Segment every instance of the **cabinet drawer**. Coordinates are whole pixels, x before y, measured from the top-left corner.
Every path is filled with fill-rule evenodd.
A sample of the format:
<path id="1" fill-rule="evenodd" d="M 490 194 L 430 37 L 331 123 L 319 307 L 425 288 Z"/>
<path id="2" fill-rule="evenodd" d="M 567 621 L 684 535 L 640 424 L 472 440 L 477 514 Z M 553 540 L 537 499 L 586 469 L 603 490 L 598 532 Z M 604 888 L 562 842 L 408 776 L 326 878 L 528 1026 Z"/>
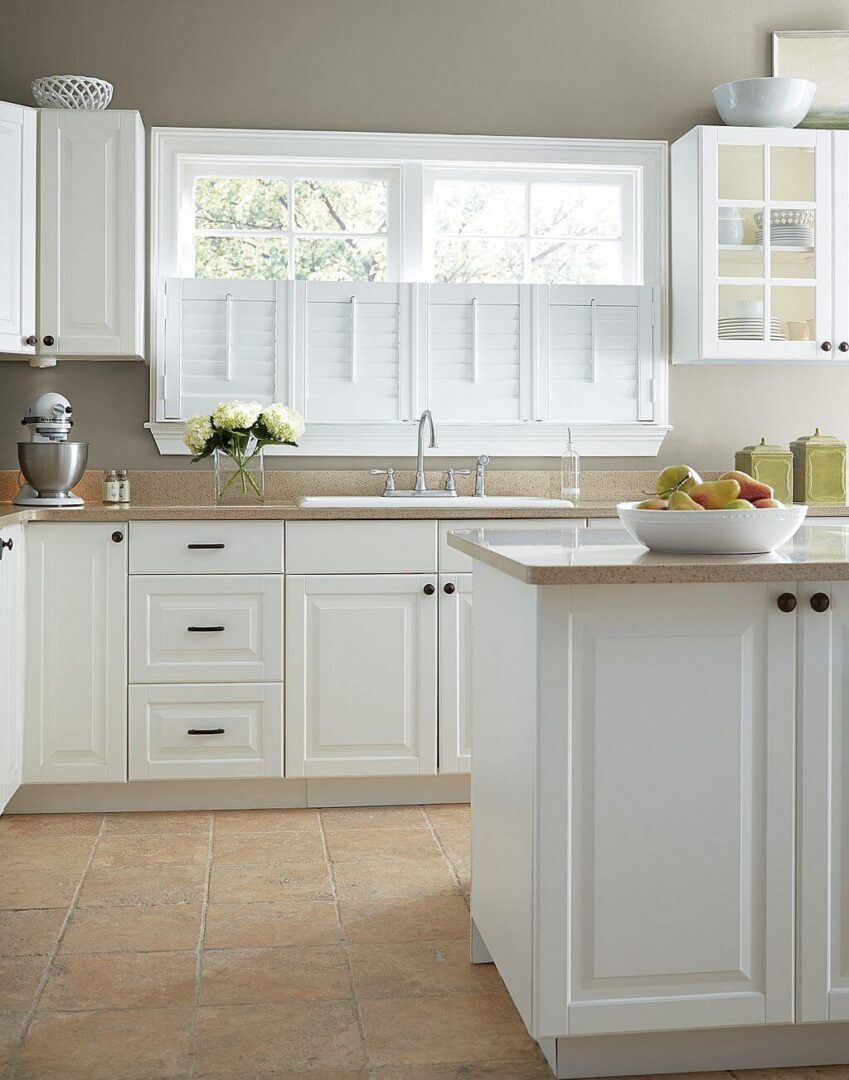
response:
<path id="1" fill-rule="evenodd" d="M 221 576 L 197 576 L 133 577 L 130 583 L 130 683 L 245 681 L 249 682 L 282 680 L 283 577 L 279 576 Z"/>
<path id="2" fill-rule="evenodd" d="M 282 684 L 244 685 L 177 686 L 167 685 L 134 686 L 130 687 L 129 716 L 129 780 L 187 778 L 281 777 L 283 773 L 282 746 Z"/>
<path id="3" fill-rule="evenodd" d="M 527 531 L 558 529 L 572 529 L 582 527 L 587 523 L 585 518 L 568 519 L 512 519 L 473 519 L 442 521 L 438 522 L 439 538 L 439 548 L 438 553 L 440 573 L 463 573 L 472 571 L 474 562 L 472 558 L 449 546 L 447 538 L 451 531 L 482 529 L 521 529 Z"/>
<path id="4" fill-rule="evenodd" d="M 278 574 L 283 572 L 283 523 L 275 521 L 223 521 L 208 520 L 187 522 L 133 522 L 130 526 L 129 562 L 131 574 L 223 574 L 227 573 Z"/>
<path id="5" fill-rule="evenodd" d="M 431 573 L 437 570 L 436 521 L 334 521 L 330 522 L 288 522 L 286 528 L 287 572 L 294 574 L 370 573 L 374 574 Z"/>

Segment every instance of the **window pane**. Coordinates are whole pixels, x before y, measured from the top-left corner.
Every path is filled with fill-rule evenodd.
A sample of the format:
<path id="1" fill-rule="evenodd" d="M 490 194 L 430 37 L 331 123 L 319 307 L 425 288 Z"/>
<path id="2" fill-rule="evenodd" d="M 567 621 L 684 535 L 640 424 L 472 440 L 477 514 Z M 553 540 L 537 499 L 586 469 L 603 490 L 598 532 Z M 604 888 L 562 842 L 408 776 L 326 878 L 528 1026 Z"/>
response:
<path id="1" fill-rule="evenodd" d="M 335 239 L 295 240 L 295 276 L 299 279 L 330 281 L 386 281 L 387 269 L 387 246 L 385 241 L 345 239 Z"/>
<path id="2" fill-rule="evenodd" d="M 294 211 L 295 227 L 300 230 L 315 232 L 350 232 L 375 233 L 387 231 L 387 185 L 384 181 L 330 180 L 306 180 L 294 181 Z"/>
<path id="3" fill-rule="evenodd" d="M 502 236 L 523 234 L 526 226 L 526 215 L 525 204 L 527 188 L 523 183 L 435 180 L 433 195 L 433 211 L 436 231 L 441 233 Z"/>
<path id="4" fill-rule="evenodd" d="M 260 237 L 209 237 L 197 236 L 195 240 L 195 276 L 199 278 L 253 278 L 284 279 L 288 277 L 288 246 L 285 239 Z"/>
<path id="5" fill-rule="evenodd" d="M 438 282 L 469 283 L 503 283 L 522 282 L 524 275 L 523 243 L 517 241 L 485 240 L 457 240 L 445 239 L 436 241 L 434 257 L 434 280 Z"/>
<path id="6" fill-rule="evenodd" d="M 623 282 L 622 251 L 621 243 L 612 242 L 536 241 L 531 245 L 531 280 L 538 283 L 559 284 L 617 284 Z"/>
<path id="7" fill-rule="evenodd" d="M 200 229 L 240 230 L 245 229 L 286 229 L 288 220 L 288 182 L 283 180 L 237 177 L 232 178 L 209 177 L 198 179 L 195 184 L 195 228 Z"/>
<path id="8" fill-rule="evenodd" d="M 621 189 L 618 185 L 557 183 L 534 183 L 531 188 L 531 235 L 548 235 L 566 237 L 620 238 L 622 231 Z"/>

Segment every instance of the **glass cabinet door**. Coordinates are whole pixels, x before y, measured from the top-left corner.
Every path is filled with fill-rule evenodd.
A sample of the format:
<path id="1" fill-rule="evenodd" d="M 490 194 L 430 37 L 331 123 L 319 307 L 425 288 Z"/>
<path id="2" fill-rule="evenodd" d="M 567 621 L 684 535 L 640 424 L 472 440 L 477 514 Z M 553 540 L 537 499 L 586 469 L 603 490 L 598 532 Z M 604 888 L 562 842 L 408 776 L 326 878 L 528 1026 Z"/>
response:
<path id="1" fill-rule="evenodd" d="M 833 354 L 831 308 L 831 140 L 828 132 L 716 128 L 705 141 L 704 266 L 704 352 L 719 359 L 825 359 Z"/>

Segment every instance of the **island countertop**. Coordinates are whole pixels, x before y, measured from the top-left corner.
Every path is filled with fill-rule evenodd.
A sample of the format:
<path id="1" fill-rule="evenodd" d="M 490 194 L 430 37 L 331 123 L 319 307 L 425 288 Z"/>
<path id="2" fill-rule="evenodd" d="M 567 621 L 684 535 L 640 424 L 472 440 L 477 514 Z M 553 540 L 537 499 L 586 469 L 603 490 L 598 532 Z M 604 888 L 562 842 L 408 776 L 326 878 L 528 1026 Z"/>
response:
<path id="1" fill-rule="evenodd" d="M 520 527 L 488 527 L 452 532 L 447 539 L 450 546 L 525 583 L 533 585 L 666 584 L 849 580 L 849 524 L 837 520 L 827 525 L 804 525 L 786 545 L 769 554 L 730 556 L 679 555 L 656 553 L 635 542 L 624 528 L 552 528 L 532 531 Z"/>

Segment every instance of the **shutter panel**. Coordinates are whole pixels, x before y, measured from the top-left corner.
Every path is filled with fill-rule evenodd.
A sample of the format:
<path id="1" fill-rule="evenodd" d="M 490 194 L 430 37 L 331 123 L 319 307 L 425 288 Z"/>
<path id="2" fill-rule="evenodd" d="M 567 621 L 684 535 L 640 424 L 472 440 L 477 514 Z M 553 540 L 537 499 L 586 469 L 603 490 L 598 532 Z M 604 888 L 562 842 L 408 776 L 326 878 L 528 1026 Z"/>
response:
<path id="1" fill-rule="evenodd" d="M 267 406 L 276 399 L 278 382 L 283 385 L 287 337 L 285 330 L 289 296 L 286 282 L 185 279 L 168 279 L 165 284 L 165 419 L 183 419 L 197 413 L 208 413 L 221 401 L 236 399 L 251 400 Z"/>
<path id="2" fill-rule="evenodd" d="M 411 286 L 385 283 L 311 282 L 296 284 L 296 308 L 300 325 L 299 333 L 305 377 L 305 416 L 308 421 L 396 421 L 408 418 L 409 402 Z"/>
<path id="3" fill-rule="evenodd" d="M 428 290 L 426 355 L 428 359 L 428 403 L 438 418 L 462 422 L 487 421 L 515 421 L 528 418 L 528 391 L 530 383 L 530 287 L 515 285 L 467 285 L 441 284 L 421 287 Z"/>
<path id="4" fill-rule="evenodd" d="M 621 422 L 651 420 L 653 416 L 651 389 L 653 353 L 652 290 L 650 286 L 553 286 L 549 288 L 547 329 L 548 349 L 548 420 L 556 422 Z"/>

